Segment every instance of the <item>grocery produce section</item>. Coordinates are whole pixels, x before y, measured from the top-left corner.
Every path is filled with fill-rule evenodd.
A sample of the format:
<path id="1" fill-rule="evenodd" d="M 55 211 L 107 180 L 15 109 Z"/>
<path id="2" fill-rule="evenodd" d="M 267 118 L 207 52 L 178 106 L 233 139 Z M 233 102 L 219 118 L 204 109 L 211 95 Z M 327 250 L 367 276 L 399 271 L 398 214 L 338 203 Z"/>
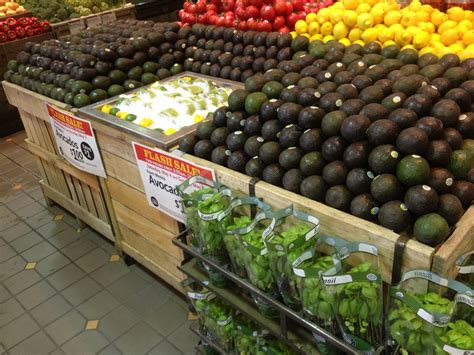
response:
<path id="1" fill-rule="evenodd" d="M 204 2 L 186 2 L 175 24 L 129 19 L 97 22 L 58 38 L 34 43 L 25 39 L 14 58 L 9 59 L 3 85 L 10 103 L 19 108 L 30 150 L 36 155 L 44 177 L 40 184 L 46 197 L 68 209 L 81 220 L 114 241 L 119 252 L 138 261 L 188 297 L 200 321 L 192 330 L 202 338 L 201 351 L 247 354 L 339 353 L 452 354 L 474 351 L 472 260 L 474 245 L 474 32 L 472 11 L 457 7 L 437 8 L 415 1 L 402 7 L 394 1 L 346 0 L 339 2 L 233 0 Z M 106 177 L 94 175 L 68 163 L 54 142 L 54 132 L 45 102 L 91 123 Z M 95 14 L 123 4 L 105 1 L 57 1 L 46 7 L 30 0 L 20 3 L 39 18 L 5 19 L 5 40 L 49 30 L 49 23 Z M 185 219 L 174 218 L 163 206 L 168 202 L 151 195 L 135 145 L 150 148 L 143 161 L 159 163 L 146 169 L 152 187 L 168 191 Z M 176 158 L 185 160 L 187 169 L 175 162 L 161 176 L 157 168 Z M 194 176 L 200 168 L 212 171 L 206 178 Z M 180 175 L 179 184 L 168 179 L 172 174 Z"/>

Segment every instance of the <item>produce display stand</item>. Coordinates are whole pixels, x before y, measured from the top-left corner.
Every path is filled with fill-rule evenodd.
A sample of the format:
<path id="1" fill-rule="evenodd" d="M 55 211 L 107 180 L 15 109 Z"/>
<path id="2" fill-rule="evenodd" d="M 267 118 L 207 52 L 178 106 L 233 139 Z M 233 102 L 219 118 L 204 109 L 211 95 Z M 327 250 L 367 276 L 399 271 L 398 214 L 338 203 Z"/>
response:
<path id="1" fill-rule="evenodd" d="M 226 351 L 222 349 L 219 345 L 214 342 L 201 332 L 199 323 L 200 322 L 196 321 L 190 325 L 190 330 L 199 337 L 202 341 L 208 345 L 220 354 L 226 354 Z M 196 351 L 200 352 L 200 348 L 198 347 L 197 347 Z"/>
<path id="2" fill-rule="evenodd" d="M 423 244 L 392 231 L 374 223 L 369 222 L 310 199 L 275 186 L 202 159 L 189 155 L 185 155 L 182 157 L 197 164 L 214 169 L 219 182 L 238 192 L 260 198 L 275 209 L 280 209 L 292 205 L 300 211 L 319 217 L 322 235 L 337 236 L 351 242 L 360 241 L 371 243 L 378 248 L 381 272 L 384 282 L 391 284 L 398 282 L 401 274 L 409 269 L 420 269 L 431 270 L 438 273 L 442 276 L 454 278 L 457 274 L 455 263 L 457 258 L 472 249 L 474 242 L 474 206 L 471 206 L 457 223 L 454 230 L 445 243 L 435 248 Z"/>
<path id="3" fill-rule="evenodd" d="M 0 21 L 3 21 L 8 18 L 14 18 L 16 19 L 24 17 L 30 17 L 34 15 L 31 12 L 27 11 L 13 15 L 6 16 L 4 17 L 0 17 Z"/>
<path id="4" fill-rule="evenodd" d="M 86 28 L 96 27 L 102 24 L 106 24 L 117 20 L 126 19 L 135 19 L 135 5 L 128 3 L 121 7 L 91 15 L 65 21 L 59 23 L 51 24 L 54 35 L 57 38 L 67 35 L 79 33 Z"/>
<path id="5" fill-rule="evenodd" d="M 29 150 L 36 158 L 42 177 L 40 186 L 47 200 L 57 203 L 73 214 L 79 221 L 88 225 L 109 239 L 113 241 L 114 237 L 106 200 L 107 192 L 103 190 L 101 183 L 98 177 L 84 172 L 74 167 L 60 156 L 52 134 L 52 129 L 46 108 L 45 101 L 63 110 L 70 111 L 70 107 L 62 103 L 48 98 L 13 84 L 4 81 L 3 86 L 10 104 L 17 107 L 27 134 L 26 144 Z"/>
<path id="6" fill-rule="evenodd" d="M 118 223 L 118 228 L 116 232 L 122 251 L 139 262 L 155 273 L 178 290 L 182 291 L 180 283 L 184 277 L 178 269 L 182 262 L 183 256 L 182 252 L 172 244 L 172 239 L 179 231 L 177 221 L 158 210 L 149 206 L 147 200 L 132 146 L 132 141 L 148 146 L 167 150 L 176 146 L 180 138 L 194 131 L 197 125 L 191 126 L 169 136 L 105 114 L 95 108 L 117 100 L 112 98 L 78 110 L 79 116 L 91 121 L 95 132 L 107 176 L 105 182 L 111 197 L 113 211 Z M 205 77 L 223 85 L 230 85 L 235 88 L 242 87 L 242 84 L 221 79 L 208 77 L 191 73 L 194 77 Z M 190 74 L 185 72 L 169 79 Z"/>

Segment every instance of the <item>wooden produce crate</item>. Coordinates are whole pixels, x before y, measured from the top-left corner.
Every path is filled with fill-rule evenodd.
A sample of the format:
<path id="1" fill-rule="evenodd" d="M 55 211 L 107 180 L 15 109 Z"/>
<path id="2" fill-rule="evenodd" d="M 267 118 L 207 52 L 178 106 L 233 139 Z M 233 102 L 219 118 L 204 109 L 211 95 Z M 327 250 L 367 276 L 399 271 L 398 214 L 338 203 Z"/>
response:
<path id="1" fill-rule="evenodd" d="M 91 120 L 96 136 L 107 176 L 106 183 L 111 199 L 113 212 L 116 217 L 118 227 L 117 236 L 121 250 L 143 265 L 179 291 L 183 292 L 180 283 L 185 277 L 178 269 L 183 260 L 183 253 L 179 248 L 172 244 L 172 240 L 179 232 L 177 221 L 158 210 L 149 206 L 147 200 L 131 143 L 136 142 L 152 147 L 156 147 L 145 140 L 118 129 L 96 121 Z"/>
<path id="2" fill-rule="evenodd" d="M 364 220 L 302 196 L 288 191 L 262 181 L 257 181 L 245 175 L 202 159 L 187 154 L 182 157 L 200 165 L 215 169 L 217 180 L 228 187 L 240 193 L 254 195 L 262 199 L 276 209 L 280 209 L 292 204 L 298 209 L 319 218 L 321 227 L 321 234 L 337 236 L 349 241 L 364 241 L 378 247 L 379 259 L 383 280 L 388 283 L 398 282 L 400 273 L 413 269 L 422 269 L 434 271 L 445 277 L 456 277 L 457 273 L 455 262 L 457 258 L 474 248 L 474 206 L 470 207 L 465 213 L 446 242 L 436 248 L 425 245 L 413 239 L 407 240 L 403 249 L 397 249 L 400 242 L 406 238 L 392 231 L 374 223 Z"/>
<path id="3" fill-rule="evenodd" d="M 53 136 L 52 130 L 45 103 L 50 103 L 61 109 L 70 110 L 68 106 L 63 103 L 45 97 L 16 85 L 3 81 L 3 86 L 10 104 L 17 107 L 28 137 L 26 141 L 29 150 L 35 156 L 42 175 L 40 185 L 46 198 L 60 205 L 77 217 L 77 219 L 88 225 L 109 239 L 114 241 L 114 235 L 106 201 L 106 194 L 101 187 L 100 178 L 82 171 L 73 166 L 60 156 Z"/>
<path id="4" fill-rule="evenodd" d="M 112 22 L 116 20 L 125 19 L 135 19 L 135 5 L 127 3 L 122 7 L 83 17 L 76 19 L 69 20 L 58 23 L 52 24 L 52 30 L 56 38 L 58 38 L 67 35 L 79 33 L 86 28 L 95 27 Z"/>

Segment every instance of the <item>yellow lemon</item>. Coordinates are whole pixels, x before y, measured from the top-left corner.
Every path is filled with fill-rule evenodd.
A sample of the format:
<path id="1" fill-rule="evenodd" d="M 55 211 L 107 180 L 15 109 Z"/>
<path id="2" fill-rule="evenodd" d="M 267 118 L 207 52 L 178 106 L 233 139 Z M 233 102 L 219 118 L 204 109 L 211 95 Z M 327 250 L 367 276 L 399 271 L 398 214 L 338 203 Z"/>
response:
<path id="1" fill-rule="evenodd" d="M 419 51 L 419 56 L 421 56 L 421 55 L 429 53 L 436 54 L 436 50 L 432 47 L 425 47 Z"/>
<path id="2" fill-rule="evenodd" d="M 360 39 L 362 34 L 362 30 L 358 28 L 352 28 L 354 29 L 350 30 L 348 37 L 350 41 L 354 42 Z"/>
<path id="3" fill-rule="evenodd" d="M 423 11 L 416 11 L 416 15 L 419 21 L 425 22 L 430 20 L 430 14 Z"/>
<path id="4" fill-rule="evenodd" d="M 107 104 L 103 106 L 102 105 L 101 112 L 107 113 L 108 114 L 112 108 L 112 106 Z"/>
<path id="5" fill-rule="evenodd" d="M 301 35 L 302 34 L 307 32 L 308 30 L 308 25 L 305 20 L 298 20 L 295 24 L 295 29 L 296 33 Z"/>
<path id="6" fill-rule="evenodd" d="M 405 29 L 405 30 L 411 34 L 413 36 L 421 31 L 422 30 L 418 27 L 416 26 L 410 26 Z"/>
<path id="7" fill-rule="evenodd" d="M 462 21 L 464 18 L 464 11 L 462 8 L 458 7 L 452 7 L 447 10 L 447 14 L 450 20 L 452 20 L 458 22 Z"/>
<path id="8" fill-rule="evenodd" d="M 441 42 L 437 42 L 435 43 L 431 43 L 431 46 L 436 49 L 437 52 L 440 49 L 445 47 L 443 43 Z"/>
<path id="9" fill-rule="evenodd" d="M 472 50 L 466 49 L 457 53 L 457 54 L 462 62 L 463 61 L 469 58 L 473 58 L 474 56 L 474 51 Z"/>
<path id="10" fill-rule="evenodd" d="M 470 44 L 472 45 L 468 45 L 466 48 L 466 50 L 474 51 L 474 44 Z"/>
<path id="11" fill-rule="evenodd" d="M 364 46 L 365 44 L 365 42 L 363 40 L 359 39 L 357 40 L 352 42 L 355 44 L 360 44 L 358 45 Z"/>
<path id="12" fill-rule="evenodd" d="M 320 30 L 320 26 L 318 22 L 314 21 L 314 22 L 309 23 L 308 28 L 308 32 L 312 37 L 314 34 L 318 34 Z"/>
<path id="13" fill-rule="evenodd" d="M 395 37 L 394 39 L 397 45 L 401 47 L 411 43 L 412 38 L 412 34 L 406 31 L 403 31 L 395 33 Z"/>
<path id="14" fill-rule="evenodd" d="M 431 17 L 431 22 L 435 27 L 439 27 L 442 24 L 448 20 L 448 16 L 444 13 L 440 12 L 439 10 L 436 10 L 432 12 Z"/>
<path id="15" fill-rule="evenodd" d="M 431 35 L 430 43 L 432 46 L 437 43 L 440 43 L 441 39 L 441 36 L 439 34 L 435 33 Z"/>
<path id="16" fill-rule="evenodd" d="M 335 39 L 334 36 L 330 35 L 328 35 L 324 37 L 323 40 L 324 43 L 328 43 L 327 42 Z"/>
<path id="17" fill-rule="evenodd" d="M 303 34 L 300 35 L 309 39 L 310 37 L 311 36 L 307 33 L 303 33 Z"/>
<path id="18" fill-rule="evenodd" d="M 394 25 L 399 23 L 402 17 L 402 14 L 398 11 L 394 11 L 392 10 L 387 13 L 384 18 L 384 23 L 388 26 Z"/>
<path id="19" fill-rule="evenodd" d="M 320 29 L 320 33 L 324 36 L 331 35 L 333 32 L 333 26 L 331 22 L 325 22 L 325 23 L 321 25 Z"/>
<path id="20" fill-rule="evenodd" d="M 330 21 L 331 21 L 333 25 L 338 23 L 338 22 L 342 21 L 343 14 L 343 10 L 336 9 L 332 9 L 334 10 L 330 11 Z"/>
<path id="21" fill-rule="evenodd" d="M 419 24 L 418 22 L 418 27 L 423 31 L 428 32 L 426 33 L 433 34 L 435 32 L 435 28 L 433 24 L 429 22 L 420 22 Z"/>
<path id="22" fill-rule="evenodd" d="M 143 120 L 142 118 L 138 124 L 145 127 L 149 127 L 154 121 L 152 119 L 148 118 L 143 118 Z"/>
<path id="23" fill-rule="evenodd" d="M 464 45 L 468 46 L 472 44 L 474 44 L 474 30 L 470 30 L 466 32 L 465 32 L 462 37 L 462 42 L 463 40 Z"/>
<path id="24" fill-rule="evenodd" d="M 348 29 L 346 25 L 342 22 L 338 22 L 334 27 L 333 30 L 334 38 L 337 40 L 339 40 L 343 38 L 346 38 L 348 34 Z"/>
<path id="25" fill-rule="evenodd" d="M 370 13 L 370 14 L 372 17 L 375 24 L 378 24 L 383 23 L 385 13 L 383 9 L 377 8 L 379 9 L 373 8 Z"/>
<path id="26" fill-rule="evenodd" d="M 362 33 L 362 38 L 365 42 L 369 42 L 376 41 L 378 38 L 378 31 L 374 28 L 369 28 Z"/>
<path id="27" fill-rule="evenodd" d="M 429 45 L 431 36 L 426 32 L 421 31 L 414 35 L 414 36 L 412 40 L 413 42 L 414 47 L 419 50 Z"/>
<path id="28" fill-rule="evenodd" d="M 169 128 L 165 130 L 164 133 L 166 135 L 170 135 L 177 132 L 177 130 L 173 128 Z"/>
<path id="29" fill-rule="evenodd" d="M 357 25 L 360 29 L 364 30 L 373 27 L 374 23 L 372 18 L 370 14 L 364 13 L 362 14 L 360 14 L 357 19 Z"/>
<path id="30" fill-rule="evenodd" d="M 470 10 L 466 10 L 464 11 L 465 19 L 468 20 L 472 21 L 471 19 L 472 11 Z"/>
<path id="31" fill-rule="evenodd" d="M 329 21 L 329 12 L 328 8 L 324 8 L 320 10 L 319 11 L 317 14 L 317 20 L 320 25 L 321 25 L 326 22 Z"/>
<path id="32" fill-rule="evenodd" d="M 407 27 L 416 25 L 418 21 L 416 13 L 412 11 L 407 11 L 402 17 L 400 22 L 403 26 Z"/>
<path id="33" fill-rule="evenodd" d="M 315 34 L 310 37 L 310 42 L 312 42 L 316 40 L 322 40 L 323 38 L 324 37 L 320 34 Z"/>
<path id="34" fill-rule="evenodd" d="M 308 24 L 308 25 L 312 22 L 317 20 L 317 14 L 315 13 L 308 13 L 306 16 L 305 20 Z"/>
<path id="35" fill-rule="evenodd" d="M 345 9 L 344 5 L 340 2 L 337 2 L 335 3 L 328 8 L 332 8 L 341 10 L 345 10 Z"/>
<path id="36" fill-rule="evenodd" d="M 437 49 L 436 54 L 439 56 L 437 57 L 441 57 L 447 54 L 452 54 L 452 50 L 448 47 L 443 47 L 439 49 Z"/>
<path id="37" fill-rule="evenodd" d="M 364 2 L 365 3 L 371 6 L 373 6 L 378 3 L 379 0 L 363 0 Z"/>
<path id="38" fill-rule="evenodd" d="M 347 10 L 346 12 L 345 10 L 343 17 L 343 21 L 347 26 L 352 27 L 357 23 L 358 13 L 352 10 Z"/>
<path id="39" fill-rule="evenodd" d="M 348 46 L 352 43 L 351 42 L 348 38 L 342 38 L 344 39 L 340 39 L 339 42 L 346 46 Z"/>
<path id="40" fill-rule="evenodd" d="M 453 44 L 448 47 L 452 50 L 452 52 L 456 54 L 461 51 L 464 50 L 464 46 L 460 44 L 456 43 Z"/>
<path id="41" fill-rule="evenodd" d="M 443 34 L 446 30 L 455 28 L 457 25 L 457 23 L 455 21 L 449 20 L 444 22 L 438 27 L 438 33 Z"/>
<path id="42" fill-rule="evenodd" d="M 430 16 L 434 10 L 434 8 L 432 6 L 425 4 L 421 7 L 420 11 L 422 11 L 429 14 Z"/>
<path id="43" fill-rule="evenodd" d="M 359 4 L 359 1 L 357 0 L 343 0 L 342 3 L 343 4 L 345 9 L 352 10 L 356 9 Z"/>
<path id="44" fill-rule="evenodd" d="M 293 39 L 298 35 L 295 31 L 291 31 L 290 33 Z"/>
<path id="45" fill-rule="evenodd" d="M 473 26 L 472 21 L 464 19 L 465 20 L 463 20 L 458 23 L 458 27 L 460 27 L 465 28 L 469 30 L 473 28 Z"/>
<path id="46" fill-rule="evenodd" d="M 384 42 L 382 46 L 385 47 L 392 45 L 396 45 L 396 44 L 393 40 L 389 40 L 389 41 Z"/>
<path id="47" fill-rule="evenodd" d="M 385 30 L 378 31 L 378 40 L 382 43 L 384 43 L 390 40 L 393 40 L 395 34 L 389 29 L 385 29 Z"/>
<path id="48" fill-rule="evenodd" d="M 409 44 L 406 44 L 408 45 L 403 45 L 405 46 L 401 47 L 401 50 L 408 49 L 415 49 L 413 45 Z"/>
<path id="49" fill-rule="evenodd" d="M 356 12 L 359 14 L 366 13 L 370 12 L 371 8 L 372 7 L 368 4 L 366 3 L 362 3 L 357 7 Z"/>
<path id="50" fill-rule="evenodd" d="M 395 25 L 391 25 L 389 28 L 392 32 L 396 33 L 404 30 L 405 28 L 400 24 L 393 24 Z"/>
<path id="51" fill-rule="evenodd" d="M 456 30 L 454 29 L 448 29 L 442 33 L 441 36 L 441 41 L 444 45 L 448 46 L 455 43 L 458 39 L 458 35 Z"/>
<path id="52" fill-rule="evenodd" d="M 120 111 L 116 114 L 116 118 L 117 117 L 121 119 L 125 119 L 125 118 L 128 114 L 129 113 L 124 111 Z"/>
<path id="53" fill-rule="evenodd" d="M 419 1 L 415 0 L 410 3 L 409 7 L 411 11 L 417 11 L 421 9 L 422 5 L 423 4 Z"/>

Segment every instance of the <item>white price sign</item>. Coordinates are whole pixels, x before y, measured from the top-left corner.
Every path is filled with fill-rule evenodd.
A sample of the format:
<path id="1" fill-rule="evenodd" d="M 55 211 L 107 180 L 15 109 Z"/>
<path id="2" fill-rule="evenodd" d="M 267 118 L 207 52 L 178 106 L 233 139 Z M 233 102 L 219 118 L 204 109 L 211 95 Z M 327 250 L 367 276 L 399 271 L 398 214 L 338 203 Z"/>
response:
<path id="1" fill-rule="evenodd" d="M 152 148 L 133 142 L 132 144 L 135 154 L 137 163 L 143 183 L 147 199 L 149 206 L 159 209 L 173 218 L 184 223 L 186 219 L 182 209 L 181 200 L 177 191 L 177 186 L 192 176 L 199 175 L 211 180 L 215 179 L 215 175 L 214 170 L 200 166 L 161 150 Z"/>
<path id="2" fill-rule="evenodd" d="M 98 176 L 106 177 L 105 171 L 103 165 L 99 152 L 93 130 L 91 125 L 88 121 L 72 116 L 68 113 L 58 109 L 51 105 L 46 104 L 55 139 L 60 153 L 66 160 L 79 169 Z"/>

